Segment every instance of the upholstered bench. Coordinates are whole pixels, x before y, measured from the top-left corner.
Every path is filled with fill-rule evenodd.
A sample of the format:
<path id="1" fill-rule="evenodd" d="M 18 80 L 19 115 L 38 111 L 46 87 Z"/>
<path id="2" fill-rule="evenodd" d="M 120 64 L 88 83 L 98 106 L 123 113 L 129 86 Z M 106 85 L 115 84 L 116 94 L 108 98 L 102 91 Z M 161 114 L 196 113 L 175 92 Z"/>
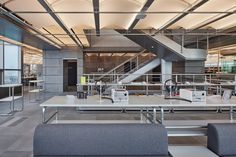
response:
<path id="1" fill-rule="evenodd" d="M 46 124 L 37 126 L 34 136 L 34 140 L 33 149 L 34 157 L 50 157 L 67 156 L 71 156 L 86 157 L 84 156 L 94 157 L 98 156 L 103 157 L 130 157 L 128 156 L 136 157 L 134 156 L 143 157 L 169 157 L 168 148 L 168 142 L 167 131 L 163 125 L 151 124 Z"/>
<path id="2" fill-rule="evenodd" d="M 222 157 L 236 157 L 236 124 L 232 123 L 227 123 L 229 124 L 208 124 L 208 145 L 208 149 L 209 149 L 219 156 Z"/>

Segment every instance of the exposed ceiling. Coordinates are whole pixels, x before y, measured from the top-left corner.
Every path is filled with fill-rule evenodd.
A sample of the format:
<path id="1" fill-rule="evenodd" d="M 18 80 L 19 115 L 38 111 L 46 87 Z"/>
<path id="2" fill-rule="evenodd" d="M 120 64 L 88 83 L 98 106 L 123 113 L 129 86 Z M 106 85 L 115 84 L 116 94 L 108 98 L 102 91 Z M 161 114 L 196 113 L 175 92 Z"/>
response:
<path id="1" fill-rule="evenodd" d="M 26 64 L 30 65 L 33 64 L 42 64 L 43 60 L 43 58 L 42 51 L 40 51 L 32 49 L 27 48 L 23 48 L 22 50 L 23 54 L 23 63 Z"/>
<path id="2" fill-rule="evenodd" d="M 220 55 L 224 55 L 223 56 L 236 54 L 236 43 L 235 45 L 231 45 L 217 48 L 211 49 L 208 51 L 208 54 L 218 54 L 219 52 Z"/>
<path id="3" fill-rule="evenodd" d="M 215 29 L 227 29 L 236 25 L 236 0 L 158 0 L 154 0 L 152 3 L 151 0 L 99 0 L 99 4 L 95 5 L 97 0 L 0 0 L 0 3 L 5 7 L 24 19 L 38 29 L 48 37 L 57 43 L 62 46 L 74 46 L 79 45 L 74 41 L 81 42 L 84 47 L 89 47 L 89 43 L 86 36 L 84 29 L 96 29 L 98 34 L 98 29 L 128 29 L 136 19 L 137 23 L 133 28 L 136 29 L 152 29 L 159 30 L 168 24 L 168 29 L 179 29 L 177 28 L 190 29 L 200 28 L 204 29 L 208 28 Z M 55 15 L 68 30 L 63 29 L 56 19 L 55 21 Z M 51 10 L 50 12 L 42 3 L 46 3 Z M 196 5 L 203 1 L 205 2 L 194 8 Z M 183 17 L 183 13 L 186 13 Z"/>

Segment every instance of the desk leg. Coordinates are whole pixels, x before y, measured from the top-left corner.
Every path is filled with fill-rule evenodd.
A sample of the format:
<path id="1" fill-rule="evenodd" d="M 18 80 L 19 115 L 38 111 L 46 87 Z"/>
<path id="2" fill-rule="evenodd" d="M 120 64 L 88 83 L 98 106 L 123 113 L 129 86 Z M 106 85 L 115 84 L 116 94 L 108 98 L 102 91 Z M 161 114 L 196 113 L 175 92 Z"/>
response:
<path id="1" fill-rule="evenodd" d="M 58 107 L 56 107 L 56 123 L 58 120 Z"/>
<path id="2" fill-rule="evenodd" d="M 14 101 L 15 97 L 14 99 L 15 95 L 14 96 L 15 93 L 14 92 L 15 90 L 13 86 L 12 91 L 12 109 L 14 113 L 15 109 L 15 99 Z"/>
<path id="3" fill-rule="evenodd" d="M 156 108 L 153 108 L 153 123 L 156 123 L 157 122 L 156 117 L 157 119 L 156 114 Z"/>
<path id="4" fill-rule="evenodd" d="M 150 116 L 149 115 L 149 112 L 147 107 L 146 109 L 146 117 Z"/>
<path id="5" fill-rule="evenodd" d="M 146 96 L 150 95 L 149 94 L 149 88 L 150 87 L 146 86 Z"/>
<path id="6" fill-rule="evenodd" d="M 143 108 L 141 108 L 140 111 L 140 120 L 142 123 L 143 119 Z"/>
<path id="7" fill-rule="evenodd" d="M 100 84 L 100 86 L 99 85 L 100 89 L 99 89 L 100 90 L 99 97 L 100 97 L 100 102 L 102 101 L 102 85 Z M 101 82 L 100 82 L 101 83 Z"/>
<path id="8" fill-rule="evenodd" d="M 45 124 L 45 117 L 46 107 L 43 107 L 42 110 L 42 123 Z"/>
<path id="9" fill-rule="evenodd" d="M 13 102 L 11 100 L 10 105 L 10 110 L 9 115 L 13 115 L 14 113 L 13 106 L 12 108 Z"/>
<path id="10" fill-rule="evenodd" d="M 21 103 L 22 101 L 22 106 L 21 111 L 25 110 L 24 109 L 24 87 L 23 84 L 21 89 L 22 91 L 21 97 L 22 95 L 21 101 L 22 99 Z"/>
<path id="11" fill-rule="evenodd" d="M 230 120 L 233 121 L 233 115 L 234 111 L 233 110 L 233 106 L 230 106 Z"/>
<path id="12" fill-rule="evenodd" d="M 161 106 L 160 110 L 161 112 L 161 121 L 160 121 L 162 125 L 164 121 L 164 110 Z"/>

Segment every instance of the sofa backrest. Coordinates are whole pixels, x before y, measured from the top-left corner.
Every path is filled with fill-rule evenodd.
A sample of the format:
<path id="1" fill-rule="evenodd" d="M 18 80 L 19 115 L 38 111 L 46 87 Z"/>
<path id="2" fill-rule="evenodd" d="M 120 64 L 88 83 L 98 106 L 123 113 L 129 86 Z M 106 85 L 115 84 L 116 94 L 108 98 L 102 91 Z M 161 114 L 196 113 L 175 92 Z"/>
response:
<path id="1" fill-rule="evenodd" d="M 167 132 L 164 126 L 155 124 L 44 124 L 36 127 L 34 137 L 33 150 L 34 156 L 168 156 L 168 141 Z"/>
<path id="2" fill-rule="evenodd" d="M 208 124 L 208 134 L 207 132 L 208 139 L 207 146 L 208 144 L 208 149 L 209 149 L 219 156 L 236 156 L 236 124 L 230 123 L 226 123 L 228 124 Z"/>

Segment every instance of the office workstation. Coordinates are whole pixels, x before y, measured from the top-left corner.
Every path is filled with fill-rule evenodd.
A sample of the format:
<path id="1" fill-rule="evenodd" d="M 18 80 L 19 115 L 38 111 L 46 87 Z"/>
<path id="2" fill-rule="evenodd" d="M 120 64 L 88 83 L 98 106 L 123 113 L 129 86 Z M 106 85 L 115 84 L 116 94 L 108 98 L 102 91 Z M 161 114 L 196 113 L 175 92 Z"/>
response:
<path id="1" fill-rule="evenodd" d="M 236 33 L 235 0 L 84 0 L 0 0 L 0 157 L 57 157 L 61 156 L 98 157 L 196 157 L 231 157 L 236 156 L 236 114 Z"/>

